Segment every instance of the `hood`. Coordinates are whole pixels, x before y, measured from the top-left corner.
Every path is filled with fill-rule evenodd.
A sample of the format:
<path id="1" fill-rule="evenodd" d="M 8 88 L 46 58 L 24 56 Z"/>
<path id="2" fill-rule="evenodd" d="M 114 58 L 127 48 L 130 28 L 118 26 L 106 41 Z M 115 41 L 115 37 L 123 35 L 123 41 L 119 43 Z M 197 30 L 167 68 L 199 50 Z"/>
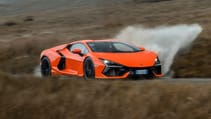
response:
<path id="1" fill-rule="evenodd" d="M 94 55 L 98 58 L 100 58 L 112 61 L 119 64 L 129 67 L 150 67 L 154 65 L 156 57 L 157 57 L 157 54 L 153 52 L 147 51 L 142 51 L 142 52 L 126 53 L 94 53 Z"/>

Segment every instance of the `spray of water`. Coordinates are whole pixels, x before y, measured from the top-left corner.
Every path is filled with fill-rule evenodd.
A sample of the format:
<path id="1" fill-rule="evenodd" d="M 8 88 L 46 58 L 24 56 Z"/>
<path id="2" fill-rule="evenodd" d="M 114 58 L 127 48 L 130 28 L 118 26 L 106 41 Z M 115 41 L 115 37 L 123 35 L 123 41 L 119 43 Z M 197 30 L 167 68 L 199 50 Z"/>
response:
<path id="1" fill-rule="evenodd" d="M 34 76 L 39 77 L 43 76 L 41 74 L 40 65 L 37 65 L 34 69 L 34 73 L 33 71 Z"/>
<path id="2" fill-rule="evenodd" d="M 153 28 L 146 28 L 142 26 L 129 26 L 120 31 L 120 32 L 116 37 L 117 39 L 121 39 L 123 41 L 129 42 L 139 46 L 143 46 L 148 50 L 154 51 L 154 52 L 158 53 L 160 59 L 163 65 L 163 73 L 165 74 L 169 72 L 175 56 L 178 52 L 179 51 L 191 45 L 191 44 L 201 32 L 202 31 L 202 27 L 200 25 L 196 24 L 187 25 L 185 24 L 179 24 L 181 25 L 169 26 L 161 26 Z"/>

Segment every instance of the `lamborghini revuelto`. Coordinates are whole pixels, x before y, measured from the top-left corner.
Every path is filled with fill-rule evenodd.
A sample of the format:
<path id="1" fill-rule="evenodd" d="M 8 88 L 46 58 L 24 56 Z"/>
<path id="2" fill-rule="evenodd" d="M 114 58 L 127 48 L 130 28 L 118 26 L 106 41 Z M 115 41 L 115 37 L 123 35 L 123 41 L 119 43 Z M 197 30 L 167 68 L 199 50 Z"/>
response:
<path id="1" fill-rule="evenodd" d="M 61 75 L 78 76 L 83 77 L 86 79 L 111 79 L 132 78 L 141 78 L 148 79 L 157 78 L 162 76 L 161 65 L 160 61 L 157 54 L 151 51 L 147 51 L 144 47 L 139 47 L 123 42 L 116 40 L 80 40 L 82 41 L 77 41 L 70 43 L 61 45 L 42 51 L 40 58 L 41 72 L 42 76 Z"/>

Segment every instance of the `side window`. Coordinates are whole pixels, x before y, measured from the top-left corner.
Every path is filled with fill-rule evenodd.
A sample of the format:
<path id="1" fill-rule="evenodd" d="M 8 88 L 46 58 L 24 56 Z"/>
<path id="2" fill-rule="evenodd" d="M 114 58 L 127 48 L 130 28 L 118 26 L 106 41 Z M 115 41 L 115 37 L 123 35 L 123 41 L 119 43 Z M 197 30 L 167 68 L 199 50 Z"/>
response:
<path id="1" fill-rule="evenodd" d="M 70 48 L 71 53 L 74 49 L 80 49 L 82 53 L 83 54 L 84 54 L 88 53 L 88 49 L 82 44 L 78 43 L 77 44 L 73 44 Z"/>

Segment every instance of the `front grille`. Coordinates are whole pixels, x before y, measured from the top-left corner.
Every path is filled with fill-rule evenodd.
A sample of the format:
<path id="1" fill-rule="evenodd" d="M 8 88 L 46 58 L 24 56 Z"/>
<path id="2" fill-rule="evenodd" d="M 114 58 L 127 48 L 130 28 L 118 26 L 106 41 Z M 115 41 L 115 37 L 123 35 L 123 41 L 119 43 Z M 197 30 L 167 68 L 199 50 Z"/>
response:
<path id="1" fill-rule="evenodd" d="M 139 68 L 123 67 L 105 67 L 104 71 L 103 69 L 103 74 L 107 76 L 122 76 L 126 73 L 129 72 L 129 77 L 141 77 L 139 76 L 153 77 L 153 73 L 151 72 L 157 73 L 155 74 L 159 74 L 163 73 L 161 71 L 161 65 L 155 65 L 157 66 L 149 67 Z M 136 74 L 137 69 L 138 70 L 146 70 L 149 72 L 146 74 Z"/>
<path id="2" fill-rule="evenodd" d="M 117 67 L 109 68 L 111 67 L 106 67 L 103 72 L 104 75 L 109 76 L 120 76 L 124 75 L 127 71 L 124 67 Z"/>

